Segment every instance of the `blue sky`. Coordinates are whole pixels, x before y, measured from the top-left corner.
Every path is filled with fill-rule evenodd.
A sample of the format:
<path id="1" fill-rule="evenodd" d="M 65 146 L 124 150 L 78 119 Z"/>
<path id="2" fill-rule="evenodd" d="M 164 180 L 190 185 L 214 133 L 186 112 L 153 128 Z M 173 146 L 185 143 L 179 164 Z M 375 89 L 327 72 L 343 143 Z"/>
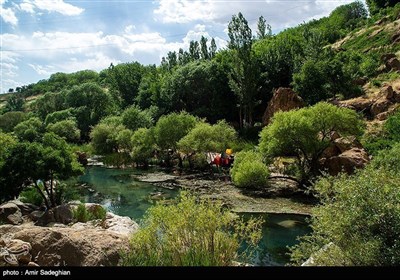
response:
<path id="1" fill-rule="evenodd" d="M 293 0 L 255 0 L 251 1 L 187 0 L 132 1 L 114 0 L 107 1 L 91 0 L 82 1 L 54 0 L 0 0 L 1 30 L 0 41 L 1 49 L 0 56 L 1 79 L 0 94 L 14 87 L 31 83 L 48 78 L 52 73 L 61 72 L 69 73 L 84 69 L 101 70 L 112 64 L 124 62 L 138 61 L 143 64 L 159 64 L 161 58 L 170 50 L 187 49 L 191 40 L 199 40 L 202 35 L 208 38 L 214 37 L 219 48 L 226 48 L 226 29 L 232 16 L 240 11 L 244 14 L 255 34 L 257 18 L 262 14 L 271 26 L 274 33 L 308 20 L 325 16 L 338 6 L 352 2 L 352 0 L 307 0 L 303 1 Z"/>

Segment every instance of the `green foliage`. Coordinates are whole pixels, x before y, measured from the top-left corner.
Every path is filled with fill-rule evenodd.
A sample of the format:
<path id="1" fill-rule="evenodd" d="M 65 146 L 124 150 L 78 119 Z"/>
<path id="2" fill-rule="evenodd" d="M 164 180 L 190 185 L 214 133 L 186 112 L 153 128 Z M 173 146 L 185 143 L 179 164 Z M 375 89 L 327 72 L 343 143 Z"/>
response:
<path id="1" fill-rule="evenodd" d="M 44 132 L 44 126 L 42 122 L 39 118 L 35 117 L 32 117 L 25 121 L 21 122 L 17 125 L 14 128 L 14 133 L 17 137 L 19 140 L 32 142 L 40 139 L 42 136 Z"/>
<path id="2" fill-rule="evenodd" d="M 164 108 L 171 111 L 179 111 L 184 110 L 199 117 L 206 117 L 208 121 L 213 123 L 224 118 L 230 120 L 234 119 L 232 108 L 235 106 L 235 97 L 232 93 L 228 85 L 227 71 L 223 66 L 213 61 L 203 60 L 201 61 L 194 61 L 176 69 L 171 75 L 167 76 L 164 82 L 162 90 L 163 94 L 169 97 L 170 101 L 168 103 L 171 107 Z"/>
<path id="3" fill-rule="evenodd" d="M 152 125 L 153 121 L 152 116 L 151 116 L 149 111 L 143 111 L 138 107 L 134 105 L 126 109 L 122 114 L 122 122 L 125 127 L 133 131 L 134 131 L 140 128 L 148 128 Z"/>
<path id="4" fill-rule="evenodd" d="M 260 134 L 260 150 L 266 157 L 277 156 L 294 155 L 297 159 L 297 163 L 302 174 L 304 180 L 319 174 L 319 160 L 323 152 L 331 143 L 331 133 L 335 131 L 343 136 L 350 135 L 361 135 L 363 129 L 363 124 L 356 112 L 346 108 L 340 108 L 327 103 L 321 102 L 311 107 L 285 112 L 279 112 L 275 114 L 270 125 L 264 128 Z"/>
<path id="5" fill-rule="evenodd" d="M 383 9 L 388 7 L 392 7 L 396 5 L 399 2 L 396 0 L 366 0 L 366 4 L 368 5 L 369 10 L 372 15 L 378 13 Z"/>
<path id="6" fill-rule="evenodd" d="M 168 149 L 177 150 L 177 144 L 190 130 L 194 128 L 199 119 L 183 111 L 179 113 L 172 113 L 168 115 L 161 117 L 157 122 L 154 128 L 154 135 L 157 145 L 163 150 Z"/>
<path id="7" fill-rule="evenodd" d="M 75 119 L 74 114 L 74 112 L 72 108 L 67 109 L 47 114 L 45 120 L 45 124 L 47 125 L 62 121 L 71 119 Z"/>
<path id="8" fill-rule="evenodd" d="M 26 203 L 30 203 L 35 205 L 37 206 L 41 206 L 44 200 L 42 196 L 40 194 L 35 188 L 31 187 L 29 187 L 21 192 L 19 196 L 19 198 L 22 202 Z"/>
<path id="9" fill-rule="evenodd" d="M 93 83 L 87 83 L 77 86 L 75 86 L 70 90 L 66 92 L 65 100 L 67 107 L 74 107 L 74 115 L 77 121 L 78 127 L 81 132 L 81 138 L 84 140 L 88 140 L 91 127 L 95 125 L 104 117 L 112 113 L 114 109 L 114 104 L 109 94 L 97 84 Z"/>
<path id="10" fill-rule="evenodd" d="M 231 171 L 231 175 L 233 183 L 237 186 L 243 188 L 265 188 L 268 184 L 269 171 L 268 168 L 263 161 L 261 154 L 253 151 L 243 151 L 235 154 L 235 158 L 234 165 Z"/>
<path id="11" fill-rule="evenodd" d="M 79 141 L 80 137 L 80 132 L 78 128 L 77 127 L 76 121 L 69 119 L 65 120 L 63 120 L 58 122 L 52 123 L 47 126 L 46 129 L 48 132 L 52 132 L 59 136 L 63 138 L 68 142 L 70 142 L 75 143 Z"/>
<path id="12" fill-rule="evenodd" d="M 8 156 L 9 156 L 12 149 L 16 144 L 17 142 L 15 138 L 11 135 L 4 133 L 0 132 L 0 170 L 5 160 Z M 1 178 L 0 180 L 1 182 Z"/>
<path id="13" fill-rule="evenodd" d="M 21 94 L 15 93 L 14 93 L 7 98 L 4 110 L 5 112 L 18 111 L 23 111 L 24 107 L 25 100 L 23 96 Z"/>
<path id="14" fill-rule="evenodd" d="M 56 206 L 55 195 L 53 191 L 56 180 L 64 180 L 74 176 L 79 175 L 84 171 L 77 161 L 75 154 L 73 154 L 65 140 L 52 133 L 45 133 L 40 142 L 21 142 L 13 146 L 0 169 L 0 187 L 6 191 L 1 193 L 1 199 L 8 199 L 18 195 L 25 187 L 33 185 L 45 199 L 45 196 L 38 186 L 38 182 L 41 181 L 50 201 L 46 197 L 45 203 L 48 208 Z"/>
<path id="15" fill-rule="evenodd" d="M 141 128 L 134 132 L 131 138 L 131 146 L 132 144 L 131 155 L 133 161 L 140 165 L 141 164 L 147 166 L 149 159 L 153 157 L 154 152 L 155 148 L 155 142 L 152 129 Z"/>
<path id="16" fill-rule="evenodd" d="M 23 121 L 26 120 L 26 114 L 22 112 L 8 112 L 0 116 L 0 129 L 4 132 L 12 132 L 15 126 L 16 126 Z"/>
<path id="17" fill-rule="evenodd" d="M 297 264 L 301 264 L 305 260 L 314 252 L 318 251 L 322 246 L 331 242 L 340 250 L 341 259 L 344 264 L 378 266 L 399 265 L 400 261 L 398 250 L 400 243 L 399 233 L 400 229 L 400 216 L 398 188 L 400 181 L 398 173 L 382 168 L 378 169 L 368 168 L 358 172 L 353 176 L 342 175 L 335 178 L 329 177 L 321 179 L 314 187 L 319 192 L 322 205 L 315 209 L 312 218 L 313 235 L 302 238 L 300 244 L 292 248 L 292 261 Z M 326 265 L 326 263 L 319 263 L 319 265 Z"/>
<path id="18" fill-rule="evenodd" d="M 373 159 L 371 163 L 372 168 L 378 169 L 379 168 L 384 168 L 384 169 L 392 171 L 398 174 L 400 174 L 400 143 L 396 143 L 389 149 L 383 150 L 379 152 L 378 153 Z"/>
<path id="19" fill-rule="evenodd" d="M 395 113 L 388 118 L 384 125 L 384 129 L 388 136 L 388 138 L 397 142 L 400 142 L 400 110 L 397 110 Z"/>
<path id="20" fill-rule="evenodd" d="M 91 205 L 88 210 L 85 204 L 82 203 L 78 205 L 76 209 L 73 209 L 73 218 L 76 222 L 80 222 L 85 223 L 92 220 L 99 220 L 99 219 L 104 221 L 106 219 L 106 215 L 107 211 L 105 208 L 100 205 Z"/>
<path id="21" fill-rule="evenodd" d="M 93 128 L 90 134 L 91 144 L 95 152 L 99 154 L 107 154 L 117 152 L 119 148 L 117 138 L 118 134 L 126 128 L 122 125 L 116 126 L 103 123 L 100 123 Z"/>
<path id="22" fill-rule="evenodd" d="M 214 125 L 207 124 L 209 123 L 200 122 L 185 136 L 178 142 L 179 149 L 186 153 L 197 152 L 223 151 L 227 148 L 235 141 L 237 136 L 235 130 L 229 125 L 224 121 L 220 121 Z"/>
<path id="23" fill-rule="evenodd" d="M 45 120 L 46 116 L 54 112 L 59 111 L 66 109 L 65 106 L 65 91 L 61 91 L 61 92 L 54 93 L 52 92 L 48 92 L 35 100 L 31 107 L 38 115 L 42 120 Z"/>
<path id="24" fill-rule="evenodd" d="M 85 223 L 89 221 L 90 214 L 85 205 L 86 204 L 79 204 L 77 208 L 73 210 L 73 218 L 75 221 Z"/>
<path id="25" fill-rule="evenodd" d="M 227 211 L 223 209 L 221 203 L 204 200 L 197 201 L 196 197 L 185 192 L 181 192 L 179 201 L 173 205 L 158 204 L 149 209 L 138 231 L 131 237 L 129 250 L 122 254 L 122 264 L 126 266 L 226 266 L 233 265 L 234 260 L 245 261 L 246 254 L 239 255 L 238 250 L 242 241 L 246 241 L 251 247 L 257 244 L 261 236 L 261 221 L 252 219 L 247 222 L 240 220 Z"/>
<path id="26" fill-rule="evenodd" d="M 111 64 L 108 70 L 108 75 L 107 79 L 110 86 L 110 90 L 114 96 L 118 97 L 123 108 L 127 107 L 135 103 L 134 101 L 138 94 L 138 91 L 141 80 L 145 72 L 145 67 L 136 61 L 132 63 L 125 63 L 119 64 L 115 66 Z"/>

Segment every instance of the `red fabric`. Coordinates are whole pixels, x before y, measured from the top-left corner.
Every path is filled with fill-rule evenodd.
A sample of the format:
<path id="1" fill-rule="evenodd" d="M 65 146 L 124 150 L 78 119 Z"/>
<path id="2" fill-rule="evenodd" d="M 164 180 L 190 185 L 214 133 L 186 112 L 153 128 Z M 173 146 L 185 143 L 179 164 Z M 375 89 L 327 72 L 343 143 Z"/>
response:
<path id="1" fill-rule="evenodd" d="M 218 166 L 220 166 L 222 162 L 221 158 L 219 155 L 214 158 L 214 163 Z"/>

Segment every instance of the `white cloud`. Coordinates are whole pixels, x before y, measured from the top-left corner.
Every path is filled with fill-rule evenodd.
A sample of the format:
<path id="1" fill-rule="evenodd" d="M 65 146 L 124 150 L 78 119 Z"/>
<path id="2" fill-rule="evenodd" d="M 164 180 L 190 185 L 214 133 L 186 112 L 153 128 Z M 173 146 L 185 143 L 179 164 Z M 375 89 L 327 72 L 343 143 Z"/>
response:
<path id="1" fill-rule="evenodd" d="M 35 70 L 39 75 L 43 75 L 47 76 L 51 75 L 54 71 L 54 67 L 52 66 L 46 66 L 35 64 L 28 64 L 31 68 Z"/>
<path id="2" fill-rule="evenodd" d="M 301 22 L 311 19 L 329 15 L 329 14 L 335 7 L 353 2 L 355 0 L 336 0 L 338 1 L 326 0 L 290 1 L 286 0 L 265 1 L 255 0 L 230 1 L 210 0 L 203 1 L 174 0 L 158 0 L 158 6 L 154 11 L 155 18 L 165 23 L 186 23 L 196 21 L 207 23 L 220 24 L 226 26 L 234 15 L 241 11 L 253 29 L 259 16 L 263 15 L 274 30 L 278 31 L 288 27 L 294 26 Z"/>
<path id="3" fill-rule="evenodd" d="M 155 11 L 154 9 L 154 14 L 158 17 L 165 23 L 184 23 L 199 20 L 213 20 L 213 14 L 211 1 L 202 1 L 194 0 L 196 1 L 182 0 L 159 0 L 159 6 Z"/>
<path id="4" fill-rule="evenodd" d="M 18 21 L 18 20 L 14 12 L 11 8 L 4 8 L 3 5 L 8 1 L 6 0 L 1 0 L 0 3 L 0 14 L 3 21 L 12 25 L 17 25 Z"/>
<path id="5" fill-rule="evenodd" d="M 26 12 L 33 13 L 36 11 L 34 10 L 40 10 L 50 12 L 55 12 L 68 16 L 72 16 L 81 14 L 84 10 L 84 9 L 73 5 L 68 3 L 65 3 L 64 0 L 24 0 L 24 2 L 17 6 L 21 9 L 21 10 Z"/>

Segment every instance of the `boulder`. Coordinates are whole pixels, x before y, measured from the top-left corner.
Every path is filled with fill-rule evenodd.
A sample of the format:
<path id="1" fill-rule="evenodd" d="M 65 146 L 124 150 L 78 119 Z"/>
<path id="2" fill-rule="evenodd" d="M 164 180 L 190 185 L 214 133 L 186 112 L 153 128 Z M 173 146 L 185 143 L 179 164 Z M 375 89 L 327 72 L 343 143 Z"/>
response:
<path id="1" fill-rule="evenodd" d="M 21 202 L 22 201 L 15 199 L 17 200 L 13 200 L 9 201 L 9 203 L 13 203 L 18 206 L 18 207 L 21 211 L 22 215 L 29 215 L 32 211 L 39 210 L 39 207 L 35 205 L 34 204 Z"/>
<path id="2" fill-rule="evenodd" d="M 400 70 L 400 61 L 395 57 L 393 58 L 391 58 L 385 62 L 386 69 L 389 71 L 391 70 L 398 71 Z"/>
<path id="3" fill-rule="evenodd" d="M 29 214 L 29 218 L 33 221 L 35 222 L 39 220 L 45 213 L 46 212 L 42 211 L 38 210 L 39 211 L 33 211 Z"/>
<path id="4" fill-rule="evenodd" d="M 361 150 L 362 146 L 361 143 L 357 140 L 355 136 L 349 136 L 347 137 L 341 137 L 334 140 L 334 144 L 338 149 L 340 151 L 339 154 L 344 152 L 353 148 L 360 148 Z"/>
<path id="5" fill-rule="evenodd" d="M 4 225 L 0 226 L 0 236 L 6 235 L 12 238 L 27 242 L 31 245 L 31 251 L 35 264 L 42 266 L 114 266 L 118 264 L 120 259 L 120 251 L 128 248 L 129 244 L 129 235 L 121 234 L 97 227 L 92 226 L 88 223 L 78 228 L 66 227 L 41 227 L 32 225 L 16 226 Z"/>
<path id="6" fill-rule="evenodd" d="M 385 86 L 380 89 L 379 96 L 384 98 L 388 100 L 393 100 L 394 98 L 394 92 L 392 86 L 388 85 L 390 86 Z"/>
<path id="7" fill-rule="evenodd" d="M 0 208 L 0 222 L 15 225 L 21 224 L 23 221 L 22 217 L 22 213 L 21 211 L 16 204 L 11 202 L 7 202 L 7 203 L 1 205 Z"/>
<path id="8" fill-rule="evenodd" d="M 133 233 L 137 231 L 139 227 L 137 223 L 128 217 L 124 217 L 116 215 L 112 213 L 108 212 L 106 218 L 106 219 L 103 224 L 103 227 L 109 231 L 128 236 Z"/>
<path id="9" fill-rule="evenodd" d="M 45 226 L 51 223 L 57 223 L 68 224 L 72 222 L 73 218 L 73 214 L 71 209 L 69 205 L 62 205 L 55 207 L 47 211 L 37 219 L 36 224 L 36 225 L 41 226 Z"/>
<path id="10" fill-rule="evenodd" d="M 17 239 L 13 239 L 6 243 L 6 249 L 7 249 L 9 253 L 14 254 L 17 259 L 19 264 L 27 264 L 32 261 L 32 256 L 30 252 L 32 248 L 30 243 Z"/>
<path id="11" fill-rule="evenodd" d="M 385 98 L 381 98 L 376 101 L 376 102 L 372 104 L 371 109 L 371 114 L 375 117 L 380 114 L 384 112 L 388 111 L 389 107 L 394 104 L 389 100 Z"/>
<path id="12" fill-rule="evenodd" d="M 281 87 L 274 91 L 273 96 L 269 103 L 263 116 L 263 124 L 268 125 L 271 119 L 276 112 L 281 111 L 289 111 L 294 109 L 301 108 L 305 106 L 305 104 L 301 97 L 300 97 L 290 88 L 283 88 Z"/>
<path id="13" fill-rule="evenodd" d="M 352 109 L 358 112 L 362 112 L 366 114 L 369 114 L 371 106 L 372 106 L 373 102 L 374 101 L 365 97 L 358 97 L 356 98 L 355 98 L 339 102 L 339 106 Z"/>
<path id="14" fill-rule="evenodd" d="M 332 175 L 336 175 L 342 171 L 348 174 L 354 173 L 355 169 L 359 168 L 363 168 L 370 161 L 369 157 L 367 153 L 364 149 L 358 148 L 352 148 L 344 152 L 339 155 L 328 158 L 324 161 L 324 165 L 328 172 Z"/>

